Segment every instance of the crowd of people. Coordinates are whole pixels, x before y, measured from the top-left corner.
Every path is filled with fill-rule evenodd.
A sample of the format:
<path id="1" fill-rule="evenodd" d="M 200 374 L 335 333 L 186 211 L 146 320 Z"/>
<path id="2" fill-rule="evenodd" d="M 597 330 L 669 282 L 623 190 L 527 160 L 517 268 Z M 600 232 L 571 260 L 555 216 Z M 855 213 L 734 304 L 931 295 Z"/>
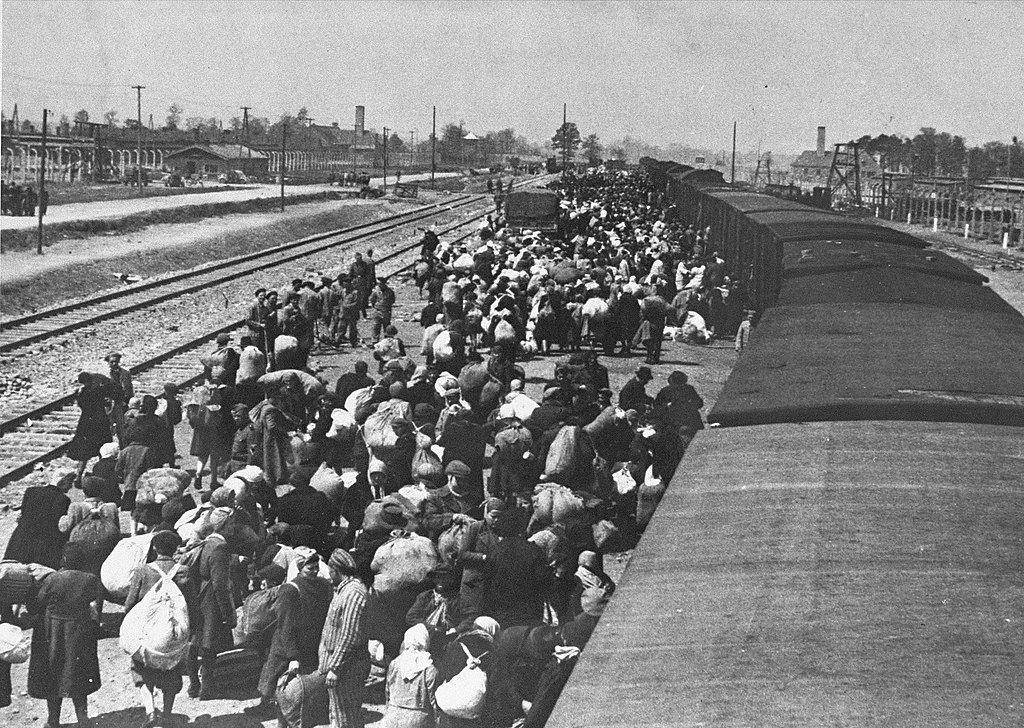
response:
<path id="1" fill-rule="evenodd" d="M 45 188 L 40 196 L 32 185 L 24 185 L 12 182 L 0 181 L 0 214 L 15 216 L 35 216 L 37 205 L 45 215 L 48 205 L 49 195 Z"/>
<path id="2" fill-rule="evenodd" d="M 182 399 L 176 387 L 138 396 L 117 352 L 108 356 L 109 372 L 81 374 L 79 425 L 68 452 L 80 467 L 28 492 L 5 558 L 32 565 L 35 588 L 24 598 L 33 628 L 28 693 L 49 703 L 49 728 L 57 728 L 62 698 L 71 697 L 81 723 L 88 720 L 87 697 L 101 685 L 96 643 L 105 599 L 122 600 L 130 619 L 159 593 L 187 604 L 187 649 L 168 657 L 176 637 L 160 632 L 166 649 L 138 648 L 126 662 L 151 726 L 168 722 L 187 675 L 190 697 L 217 697 L 229 673 L 258 675 L 259 702 L 245 712 L 295 725 L 361 726 L 368 685 L 383 684 L 384 726 L 542 726 L 615 587 L 602 558 L 634 545 L 691 440 L 702 427 L 702 401 L 681 370 L 649 393 L 668 326 L 697 344 L 735 333 L 744 317 L 742 286 L 730 281 L 706 234 L 684 226 L 642 174 L 596 170 L 561 182 L 563 241 L 489 221 L 474 250 L 445 244 L 427 230 L 412 279 L 424 299 L 419 346 L 403 343 L 391 318 L 396 296 L 368 251 L 335 278 L 297 279 L 284 291 L 257 289 L 238 348 L 225 333 L 202 359 L 206 382 Z M 329 384 L 306 369 L 315 346 L 365 349 L 371 355 Z M 538 401 L 527 394 L 522 360 L 557 349 L 559 357 Z M 616 397 L 599 356 L 632 356 L 639 347 L 647 357 Z M 195 473 L 182 470 L 173 430 L 183 419 L 191 428 Z M 118 510 L 129 512 L 131 537 L 148 539 L 131 563 L 121 546 Z M 106 577 L 127 563 L 130 579 L 120 595 Z M 78 486 L 86 497 L 82 509 L 72 506 L 67 493 Z M 132 646 L 156 638 L 132 632 Z M 365 339 L 358 328 L 367 318 L 373 329 Z"/>

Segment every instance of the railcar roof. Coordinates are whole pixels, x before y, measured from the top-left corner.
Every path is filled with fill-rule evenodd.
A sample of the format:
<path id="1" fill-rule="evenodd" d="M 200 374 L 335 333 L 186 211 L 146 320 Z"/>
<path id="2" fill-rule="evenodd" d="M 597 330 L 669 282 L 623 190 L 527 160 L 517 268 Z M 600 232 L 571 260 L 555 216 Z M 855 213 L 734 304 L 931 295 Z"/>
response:
<path id="1" fill-rule="evenodd" d="M 836 216 L 838 213 L 832 213 L 793 201 L 769 195 L 733 189 L 724 189 L 707 192 L 708 196 L 720 199 L 741 212 L 754 212 L 773 211 L 780 212 L 790 210 Z"/>
<path id="2" fill-rule="evenodd" d="M 810 241 L 789 241 L 783 245 L 783 267 L 787 278 L 809 275 L 815 275 L 825 272 L 866 268 L 897 268 L 978 284 L 986 282 L 987 278 L 968 266 L 943 253 L 929 249 L 912 248 L 880 241 L 857 239 L 848 240 L 835 239 Z"/>
<path id="3" fill-rule="evenodd" d="M 852 301 L 843 305 L 825 304 L 774 306 L 764 315 L 707 419 L 728 426 L 797 421 L 888 419 L 978 422 L 1024 425 L 1024 318 L 1016 312 L 995 313 L 983 307 L 952 309 L 920 304 L 862 303 Z"/>
<path id="4" fill-rule="evenodd" d="M 871 421 L 779 425 L 702 431 L 692 443 L 547 724 L 549 728 L 617 726 L 933 726 L 1003 726 L 1019 724 L 1024 686 L 1024 620 L 1020 619 L 1024 566 L 1024 443 L 1017 428 L 941 423 Z"/>
<path id="5" fill-rule="evenodd" d="M 799 210 L 752 212 L 747 215 L 750 219 L 767 227 L 779 240 L 819 240 L 823 239 L 874 240 L 920 248 L 928 247 L 928 243 L 924 240 L 900 231 L 852 218 L 810 208 Z"/>
<path id="6" fill-rule="evenodd" d="M 813 274 L 787 278 L 777 301 L 778 306 L 799 306 L 825 304 L 861 304 L 865 303 L 920 304 L 942 309 L 985 311 L 1012 316 L 1014 308 L 989 288 L 970 282 L 947 279 L 936 275 L 893 267 L 865 267 L 860 269 L 821 270 Z"/>

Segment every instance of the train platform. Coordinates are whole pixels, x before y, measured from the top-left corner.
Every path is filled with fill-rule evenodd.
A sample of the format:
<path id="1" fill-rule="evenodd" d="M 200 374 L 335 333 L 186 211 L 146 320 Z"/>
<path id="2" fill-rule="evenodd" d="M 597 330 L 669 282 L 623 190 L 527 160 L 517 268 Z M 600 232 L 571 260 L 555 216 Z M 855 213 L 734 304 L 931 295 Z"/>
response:
<path id="1" fill-rule="evenodd" d="M 282 192 L 279 184 L 261 184 L 237 188 L 231 188 L 194 195 L 183 195 L 54 205 L 49 208 L 44 219 L 44 226 L 63 224 L 82 221 L 119 218 L 148 212 L 230 202 L 243 202 L 256 199 L 277 198 Z M 37 217 L 1 216 L 0 221 L 0 231 L 36 229 L 38 222 Z M 306 185 L 285 185 L 285 198 L 313 195 L 331 189 L 342 189 L 321 183 Z M 430 181 L 430 173 L 403 175 L 402 183 Z M 438 179 L 460 176 L 457 172 L 435 174 Z M 371 187 L 382 187 L 383 178 L 376 177 L 371 180 Z M 395 178 L 389 175 L 388 180 L 389 185 L 394 184 Z"/>

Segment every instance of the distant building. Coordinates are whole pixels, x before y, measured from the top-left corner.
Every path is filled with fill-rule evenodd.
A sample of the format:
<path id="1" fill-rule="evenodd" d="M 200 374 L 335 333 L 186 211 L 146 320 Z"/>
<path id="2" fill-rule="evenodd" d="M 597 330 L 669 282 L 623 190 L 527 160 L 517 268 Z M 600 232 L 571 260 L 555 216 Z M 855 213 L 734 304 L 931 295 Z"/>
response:
<path id="1" fill-rule="evenodd" d="M 269 158 L 265 154 L 242 145 L 232 144 L 195 144 L 164 155 L 164 163 L 176 172 L 189 176 L 197 174 L 212 178 L 235 170 L 241 170 L 248 175 L 263 176 L 267 175 Z"/>
<path id="2" fill-rule="evenodd" d="M 804 189 L 827 186 L 832 163 L 833 151 L 826 151 L 825 144 L 825 135 L 826 127 L 820 125 L 817 130 L 817 149 L 803 151 L 791 165 L 792 173 L 792 182 Z M 881 176 L 881 168 L 873 157 L 861 151 L 858 155 L 860 162 L 860 174 L 862 182 Z"/>

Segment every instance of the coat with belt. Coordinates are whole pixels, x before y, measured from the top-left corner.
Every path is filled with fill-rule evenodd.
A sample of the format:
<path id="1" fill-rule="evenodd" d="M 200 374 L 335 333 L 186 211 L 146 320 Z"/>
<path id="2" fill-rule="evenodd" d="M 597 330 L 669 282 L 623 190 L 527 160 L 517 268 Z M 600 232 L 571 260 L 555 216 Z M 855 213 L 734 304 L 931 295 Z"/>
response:
<path id="1" fill-rule="evenodd" d="M 197 601 L 194 613 L 199 622 L 192 625 L 193 642 L 199 649 L 224 650 L 233 647 L 232 629 L 235 625 L 235 607 L 233 602 L 230 575 L 232 555 L 226 542 L 219 534 L 212 534 L 205 540 L 195 568 L 196 572 Z"/>

